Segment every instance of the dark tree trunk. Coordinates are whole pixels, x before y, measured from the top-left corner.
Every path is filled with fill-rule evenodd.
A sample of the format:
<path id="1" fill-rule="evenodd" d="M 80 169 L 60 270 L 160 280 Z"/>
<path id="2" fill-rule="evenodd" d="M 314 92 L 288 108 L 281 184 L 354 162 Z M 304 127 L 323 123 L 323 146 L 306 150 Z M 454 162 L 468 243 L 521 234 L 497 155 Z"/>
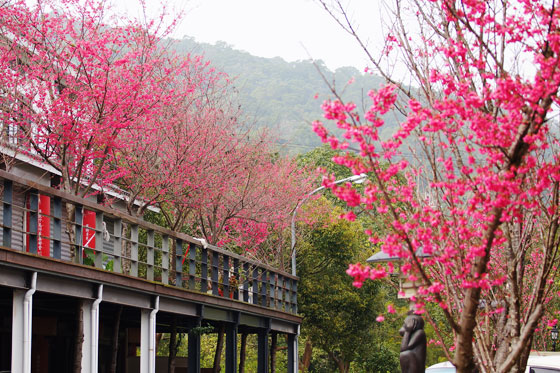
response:
<path id="1" fill-rule="evenodd" d="M 277 342 L 277 335 L 276 333 L 272 333 L 271 337 L 270 354 L 270 372 L 272 373 L 276 373 L 276 362 Z"/>
<path id="2" fill-rule="evenodd" d="M 74 342 L 75 348 L 73 373 L 81 373 L 81 367 L 83 348 L 84 335 L 83 332 L 83 309 L 84 301 L 80 299 L 77 303 L 77 314 L 76 325 L 75 344 Z"/>
<path id="3" fill-rule="evenodd" d="M 175 363 L 177 352 L 177 318 L 174 316 L 171 323 L 170 328 L 169 352 L 168 357 L 168 373 L 175 373 Z"/>
<path id="4" fill-rule="evenodd" d="M 130 230 L 129 224 L 122 223 L 122 233 L 121 237 L 123 238 L 121 242 L 121 256 L 122 254 L 121 260 L 122 274 L 130 274 L 131 264 L 131 259 L 130 261 L 131 253 L 131 243 L 128 237 Z"/>
<path id="5" fill-rule="evenodd" d="M 241 336 L 240 356 L 239 359 L 239 373 L 245 373 L 246 350 L 248 333 L 244 332 Z"/>
<path id="6" fill-rule="evenodd" d="M 220 369 L 221 359 L 224 342 L 225 329 L 224 325 L 221 325 L 219 331 L 218 330 L 218 335 L 215 354 L 214 358 L 213 371 L 215 373 L 220 373 Z"/>
<path id="7" fill-rule="evenodd" d="M 301 367 L 300 368 L 303 373 L 307 372 L 309 368 L 311 360 L 312 354 L 312 344 L 310 338 L 308 337 L 305 344 L 304 352 L 301 363 Z"/>
<path id="8" fill-rule="evenodd" d="M 122 305 L 118 307 L 115 317 L 113 327 L 112 341 L 111 348 L 112 348 L 111 355 L 111 359 L 109 367 L 109 373 L 116 373 L 119 344 L 119 336 L 120 322 L 123 309 Z"/>

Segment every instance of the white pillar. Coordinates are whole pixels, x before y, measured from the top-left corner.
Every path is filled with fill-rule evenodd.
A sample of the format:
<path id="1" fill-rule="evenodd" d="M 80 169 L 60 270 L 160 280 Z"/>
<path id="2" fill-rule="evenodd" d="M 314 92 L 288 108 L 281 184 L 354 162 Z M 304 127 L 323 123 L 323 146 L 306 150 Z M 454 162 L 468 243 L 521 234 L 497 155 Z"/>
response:
<path id="1" fill-rule="evenodd" d="M 153 309 L 141 309 L 141 336 L 140 340 L 141 344 L 140 349 L 140 373 L 155 373 L 155 363 L 156 353 L 155 349 L 156 331 L 156 315 L 159 309 L 159 295 L 155 299 L 155 304 Z"/>
<path id="2" fill-rule="evenodd" d="M 294 342 L 294 360 L 293 362 L 294 366 L 294 372 L 298 372 L 299 370 L 299 346 L 298 341 L 300 333 L 300 325 L 298 325 L 297 328 L 297 334 L 295 335 Z"/>
<path id="3" fill-rule="evenodd" d="M 13 292 L 13 302 L 12 325 L 12 348 L 11 371 L 14 372 L 23 372 L 23 344 L 24 336 L 23 338 L 24 330 L 23 303 L 26 291 L 14 289 Z"/>
<path id="4" fill-rule="evenodd" d="M 35 292 L 37 279 L 37 273 L 33 272 L 31 280 L 31 285 L 29 290 L 20 290 L 14 289 L 13 293 L 12 334 L 12 353 L 11 372 L 31 373 L 31 347 L 32 325 L 32 299 Z"/>
<path id="5" fill-rule="evenodd" d="M 98 295 L 97 299 L 93 303 L 91 309 L 91 335 L 92 339 L 91 344 L 91 373 L 98 373 L 98 362 L 99 340 L 99 321 L 100 315 L 99 306 L 102 300 L 103 289 L 103 285 L 99 285 L 98 290 Z"/>
<path id="6" fill-rule="evenodd" d="M 87 300 L 82 302 L 81 310 L 83 317 L 83 334 L 82 357 L 81 365 L 82 369 L 82 373 L 98 373 L 98 356 L 99 324 L 99 306 L 102 300 L 103 285 L 99 285 L 97 299 L 93 300 Z"/>
<path id="7" fill-rule="evenodd" d="M 150 325 L 149 327 L 150 316 L 151 310 L 141 309 L 141 320 L 140 357 L 140 373 L 150 373 L 149 365 L 149 333 Z"/>
<path id="8" fill-rule="evenodd" d="M 83 300 L 81 303 L 81 310 L 83 323 L 82 324 L 83 339 L 82 344 L 81 373 L 96 373 L 91 371 L 92 347 L 92 318 L 91 309 L 93 304 L 93 300 Z"/>

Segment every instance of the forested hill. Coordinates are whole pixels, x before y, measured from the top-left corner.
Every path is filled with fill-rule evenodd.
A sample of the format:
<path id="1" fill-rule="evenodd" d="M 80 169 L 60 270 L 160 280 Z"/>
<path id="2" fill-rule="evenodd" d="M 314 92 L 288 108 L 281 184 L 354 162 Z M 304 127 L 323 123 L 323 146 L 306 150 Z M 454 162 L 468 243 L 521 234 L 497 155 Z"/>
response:
<path id="1" fill-rule="evenodd" d="M 218 70 L 223 71 L 235 79 L 235 85 L 239 92 L 241 104 L 245 113 L 255 120 L 258 125 L 272 128 L 279 138 L 279 142 L 291 153 L 307 152 L 321 143 L 311 129 L 311 121 L 322 118 L 321 103 L 327 98 L 332 96 L 327 85 L 318 71 L 317 65 L 329 82 L 334 83 L 338 91 L 343 92 L 344 99 L 356 102 L 360 108 L 360 102 L 368 100 L 367 93 L 370 89 L 378 87 L 382 80 L 378 77 L 363 73 L 352 67 L 339 68 L 335 72 L 329 71 L 321 60 L 314 64 L 311 60 L 292 62 L 287 62 L 280 57 L 272 58 L 257 57 L 243 51 L 236 50 L 224 42 L 219 42 L 214 45 L 199 43 L 191 38 L 186 37 L 174 44 L 178 52 L 183 53 L 203 54 Z M 347 85 L 348 81 L 354 77 L 354 84 Z"/>

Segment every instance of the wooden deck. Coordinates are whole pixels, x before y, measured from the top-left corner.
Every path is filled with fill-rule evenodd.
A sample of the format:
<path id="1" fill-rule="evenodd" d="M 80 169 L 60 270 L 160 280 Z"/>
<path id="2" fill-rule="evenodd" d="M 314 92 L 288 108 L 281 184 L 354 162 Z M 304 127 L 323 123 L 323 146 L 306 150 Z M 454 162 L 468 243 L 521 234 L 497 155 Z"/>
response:
<path id="1" fill-rule="evenodd" d="M 225 372 L 237 372 L 238 332 L 258 334 L 259 372 L 269 372 L 269 342 L 279 334 L 287 335 L 288 372 L 297 372 L 297 335 L 301 319 L 297 312 L 297 277 L 217 247 L 204 244 L 199 240 L 152 224 L 89 200 L 76 197 L 27 179 L 0 170 L 0 185 L 3 185 L 1 210 L 2 244 L 0 248 L 0 288 L 12 292 L 12 310 L 2 317 L 12 317 L 11 338 L 11 371 L 28 373 L 37 358 L 31 352 L 31 342 L 25 339 L 37 314 L 24 312 L 31 299 L 38 296 L 43 303 L 50 305 L 48 295 L 78 302 L 85 315 L 82 362 L 82 372 L 104 372 L 105 368 L 98 354 L 103 343 L 99 339 L 100 331 L 99 320 L 113 322 L 115 309 L 125 307 L 136 321 L 125 325 L 127 335 L 139 329 L 139 372 L 156 372 L 154 340 L 156 334 L 170 331 L 173 323 L 179 323 L 176 327 L 189 335 L 188 372 L 200 372 L 200 336 L 192 331 L 205 324 L 227 330 Z M 136 366 L 122 357 L 119 371 L 127 373 Z M 49 316 L 60 322 L 51 306 Z M 74 216 L 68 216 L 69 205 L 74 207 Z M 0 350 L 7 351 L 0 338 Z M 9 303 L 11 297 L 4 295 L 4 301 Z"/>

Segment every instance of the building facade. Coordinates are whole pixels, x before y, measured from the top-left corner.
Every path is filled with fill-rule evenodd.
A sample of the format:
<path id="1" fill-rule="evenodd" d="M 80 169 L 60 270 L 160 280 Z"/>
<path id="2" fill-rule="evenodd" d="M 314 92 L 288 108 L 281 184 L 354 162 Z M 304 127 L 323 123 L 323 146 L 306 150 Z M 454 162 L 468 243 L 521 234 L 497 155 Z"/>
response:
<path id="1" fill-rule="evenodd" d="M 297 312 L 297 277 L 188 236 L 137 219 L 117 209 L 105 207 L 95 199 L 82 199 L 51 186 L 54 174 L 29 162 L 20 162 L 9 171 L 0 170 L 2 243 L 0 247 L 0 372 L 26 373 L 105 372 L 168 372 L 169 356 L 157 356 L 158 346 L 166 343 L 173 346 L 173 336 L 187 339 L 188 355 L 174 358 L 175 372 L 204 372 L 206 367 L 201 366 L 201 339 L 208 333 L 223 332 L 225 343 L 223 365 L 226 372 L 238 372 L 240 353 L 246 334 L 257 340 L 258 372 L 271 371 L 271 345 L 276 346 L 278 340 L 288 345 L 283 350 L 288 372 L 297 372 L 297 336 L 301 319 Z"/>

